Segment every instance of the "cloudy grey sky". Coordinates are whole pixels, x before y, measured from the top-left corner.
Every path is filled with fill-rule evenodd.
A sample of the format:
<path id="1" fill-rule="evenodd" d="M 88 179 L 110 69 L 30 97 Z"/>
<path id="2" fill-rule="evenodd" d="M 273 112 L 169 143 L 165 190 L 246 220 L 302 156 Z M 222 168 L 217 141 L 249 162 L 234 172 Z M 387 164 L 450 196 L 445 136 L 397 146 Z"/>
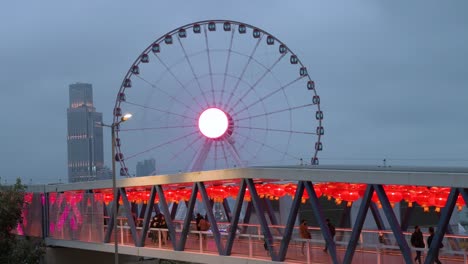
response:
<path id="1" fill-rule="evenodd" d="M 104 120 L 109 124 L 116 94 L 126 72 L 140 52 L 159 36 L 184 24 L 206 19 L 230 19 L 254 25 L 272 33 L 298 54 L 316 83 L 325 117 L 324 151 L 320 155 L 322 163 L 345 164 L 380 164 L 385 157 L 391 165 L 413 165 L 468 166 L 468 15 L 468 2 L 460 0 L 446 1 L 172 1 L 99 1 L 83 0 L 79 1 L 12 1 L 0 3 L 0 91 L 2 120 L 1 125 L 0 164 L 2 181 L 22 177 L 26 182 L 43 183 L 66 179 L 66 112 L 68 100 L 68 84 L 76 82 L 88 82 L 93 84 L 96 110 L 104 113 Z"/>

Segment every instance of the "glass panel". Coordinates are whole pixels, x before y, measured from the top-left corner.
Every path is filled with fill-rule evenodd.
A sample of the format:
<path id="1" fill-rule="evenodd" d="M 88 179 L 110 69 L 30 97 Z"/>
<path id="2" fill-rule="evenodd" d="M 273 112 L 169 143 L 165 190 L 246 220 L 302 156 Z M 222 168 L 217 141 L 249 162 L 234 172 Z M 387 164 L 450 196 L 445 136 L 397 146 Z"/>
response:
<path id="1" fill-rule="evenodd" d="M 77 240 L 88 242 L 103 242 L 104 227 L 103 200 L 102 194 L 83 193 L 71 192 L 63 193 L 49 193 L 49 236 L 56 239 Z"/>
<path id="2" fill-rule="evenodd" d="M 22 211 L 22 223 L 19 224 L 14 232 L 20 235 L 24 235 L 36 237 L 42 237 L 42 209 L 43 203 L 42 199 L 43 195 L 40 193 L 25 193 L 23 210 Z"/>

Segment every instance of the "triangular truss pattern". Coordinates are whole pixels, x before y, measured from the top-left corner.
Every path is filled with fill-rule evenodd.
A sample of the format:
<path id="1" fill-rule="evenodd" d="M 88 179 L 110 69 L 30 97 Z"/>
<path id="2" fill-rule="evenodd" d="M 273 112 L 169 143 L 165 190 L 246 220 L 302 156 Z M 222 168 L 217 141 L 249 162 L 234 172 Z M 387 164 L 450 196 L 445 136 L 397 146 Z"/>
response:
<path id="1" fill-rule="evenodd" d="M 392 207 L 390 203 L 382 185 L 374 185 L 374 190 L 377 194 L 382 205 L 383 210 L 389 222 L 390 228 L 392 229 L 393 233 L 403 255 L 404 260 L 408 263 L 412 263 L 411 251 L 405 238 L 403 234 L 399 223 L 395 215 Z"/>
<path id="2" fill-rule="evenodd" d="M 183 251 L 190 231 L 192 217 L 197 200 L 197 195 L 200 194 L 202 203 L 206 210 L 207 217 L 210 224 L 215 243 L 219 254 L 227 256 L 231 255 L 239 224 L 242 209 L 247 191 L 249 191 L 251 200 L 245 208 L 243 223 L 248 223 L 253 209 L 256 213 L 261 229 L 261 233 L 265 238 L 265 244 L 273 261 L 285 261 L 304 192 L 307 191 L 312 210 L 322 232 L 323 237 L 328 246 L 330 260 L 334 263 L 351 263 L 359 240 L 367 213 L 370 209 L 379 230 L 386 230 L 378 208 L 372 201 L 372 197 L 375 191 L 379 199 L 384 213 L 398 245 L 402 253 L 404 261 L 408 263 L 412 262 L 411 250 L 402 232 L 408 228 L 408 220 L 413 210 L 408 208 L 400 224 L 398 221 L 383 186 L 379 184 L 368 184 L 359 207 L 345 254 L 342 260 L 338 259 L 335 243 L 325 220 L 322 207 L 316 195 L 313 182 L 307 181 L 298 181 L 296 191 L 289 212 L 287 221 L 279 246 L 275 246 L 273 234 L 269 227 L 279 223 L 272 211 L 271 203 L 260 197 L 258 193 L 253 179 L 241 179 L 238 193 L 235 201 L 234 208 L 230 208 L 229 203 L 224 199 L 222 204 L 228 220 L 230 224 L 225 243 L 221 236 L 217 221 L 213 213 L 213 202 L 208 195 L 204 182 L 196 182 L 192 184 L 190 197 L 186 204 L 186 213 L 180 236 L 177 236 L 175 225 L 173 221 L 178 207 L 173 203 L 171 211 L 164 195 L 163 185 L 152 186 L 148 199 L 141 214 L 144 218 L 140 232 L 138 232 L 133 216 L 136 207 L 132 205 L 128 199 L 125 188 L 119 188 L 113 201 L 107 229 L 104 238 L 104 243 L 110 243 L 115 220 L 114 205 L 119 209 L 118 201 L 122 199 L 128 224 L 133 241 L 137 247 L 144 247 L 153 211 L 160 212 L 165 216 L 169 235 L 173 249 L 177 251 Z M 468 202 L 468 189 L 458 188 L 451 188 L 446 204 L 440 215 L 440 220 L 434 238 L 427 255 L 425 263 L 433 261 L 435 250 L 439 247 L 444 235 L 449 229 L 448 225 L 459 194 Z M 89 203 L 85 198 L 82 203 Z M 154 204 L 158 197 L 158 205 Z M 267 215 L 271 224 L 268 223 Z"/>
<path id="3" fill-rule="evenodd" d="M 119 189 L 117 189 L 117 191 L 114 197 L 111 209 L 112 209 L 110 215 L 109 220 L 107 224 L 107 228 L 104 239 L 104 243 L 109 243 L 111 238 L 112 232 L 114 228 L 114 221 L 116 221 L 117 215 L 113 212 L 118 212 L 119 210 L 119 202 L 118 202 L 120 199 L 121 193 Z M 114 231 L 117 232 L 117 230 Z"/>

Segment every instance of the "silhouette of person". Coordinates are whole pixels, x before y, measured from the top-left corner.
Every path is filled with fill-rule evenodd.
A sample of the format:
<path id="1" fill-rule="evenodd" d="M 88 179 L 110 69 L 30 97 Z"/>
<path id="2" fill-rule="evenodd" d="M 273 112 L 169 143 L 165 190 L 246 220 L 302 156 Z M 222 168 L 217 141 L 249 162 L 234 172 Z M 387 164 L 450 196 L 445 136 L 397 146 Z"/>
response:
<path id="1" fill-rule="evenodd" d="M 423 235 L 418 225 L 415 226 L 415 231 L 412 233 L 410 241 L 412 246 L 416 248 L 424 248 L 425 246 L 424 242 Z M 416 249 L 416 256 L 414 260 L 421 264 L 421 254 L 422 254 L 421 250 Z"/>
<path id="2" fill-rule="evenodd" d="M 442 241 L 438 249 L 437 247 L 434 252 L 434 260 L 437 264 L 441 264 L 441 261 L 439 259 L 439 248 L 442 248 L 443 246 Z M 433 227 L 429 227 L 429 234 L 430 234 L 427 240 L 428 247 L 430 247 L 434 236 L 434 229 Z"/>
<path id="3" fill-rule="evenodd" d="M 308 228 L 306 220 L 302 220 L 300 225 L 299 228 L 300 237 L 303 239 L 311 239 L 311 235 L 308 229 Z M 302 242 L 302 244 L 301 251 L 304 256 L 304 250 L 305 242 Z"/>

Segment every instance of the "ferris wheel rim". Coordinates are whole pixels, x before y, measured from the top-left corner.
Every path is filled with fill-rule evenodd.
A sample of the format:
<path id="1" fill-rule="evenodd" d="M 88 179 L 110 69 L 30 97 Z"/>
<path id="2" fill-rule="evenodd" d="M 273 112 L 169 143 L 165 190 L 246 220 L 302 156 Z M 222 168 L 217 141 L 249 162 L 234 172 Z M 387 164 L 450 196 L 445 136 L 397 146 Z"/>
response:
<path id="1" fill-rule="evenodd" d="M 154 45 L 163 43 L 166 37 L 177 35 L 182 29 L 185 30 L 193 28 L 198 25 L 198 26 L 207 25 L 211 23 L 220 24 L 230 23 L 231 25 L 244 26 L 247 28 L 260 31 L 262 34 L 273 38 L 273 40 L 286 48 L 284 55 L 288 53 L 295 56 L 297 60 L 297 64 L 304 68 L 306 68 L 299 58 L 287 45 L 272 34 L 262 29 L 247 23 L 231 20 L 213 19 L 215 20 L 205 20 L 189 23 L 168 32 L 162 35 L 146 47 L 135 60 L 131 65 L 124 77 L 118 92 L 114 107 L 113 124 L 119 123 L 119 116 L 115 114 L 115 110 L 120 107 L 122 102 L 119 98 L 120 94 L 125 94 L 127 87 L 125 87 L 125 82 L 133 76 L 137 76 L 132 71 L 133 66 L 139 66 L 142 62 L 142 57 L 145 53 L 147 55 L 151 53 L 151 50 Z M 321 138 L 323 134 L 317 132 L 317 143 L 321 143 Z M 318 149 L 315 149 L 312 156 L 312 159 L 317 159 Z M 318 112 L 322 113 L 320 104 L 320 101 L 314 105 L 316 106 Z M 125 160 L 124 158 L 119 161 L 122 167 L 126 169 Z M 318 127 L 322 127 L 322 118 L 317 118 Z M 118 151 L 115 153 L 122 153 L 120 146 L 114 146 Z M 304 77 L 311 81 L 310 75 L 307 72 L 306 75 L 299 78 Z M 317 97 L 317 92 L 315 88 L 311 92 Z M 233 27 L 229 30 L 236 31 Z M 115 159 L 118 157 L 113 157 L 111 158 Z M 119 132 L 117 129 L 117 136 Z M 290 140 L 291 135 L 289 137 Z"/>

